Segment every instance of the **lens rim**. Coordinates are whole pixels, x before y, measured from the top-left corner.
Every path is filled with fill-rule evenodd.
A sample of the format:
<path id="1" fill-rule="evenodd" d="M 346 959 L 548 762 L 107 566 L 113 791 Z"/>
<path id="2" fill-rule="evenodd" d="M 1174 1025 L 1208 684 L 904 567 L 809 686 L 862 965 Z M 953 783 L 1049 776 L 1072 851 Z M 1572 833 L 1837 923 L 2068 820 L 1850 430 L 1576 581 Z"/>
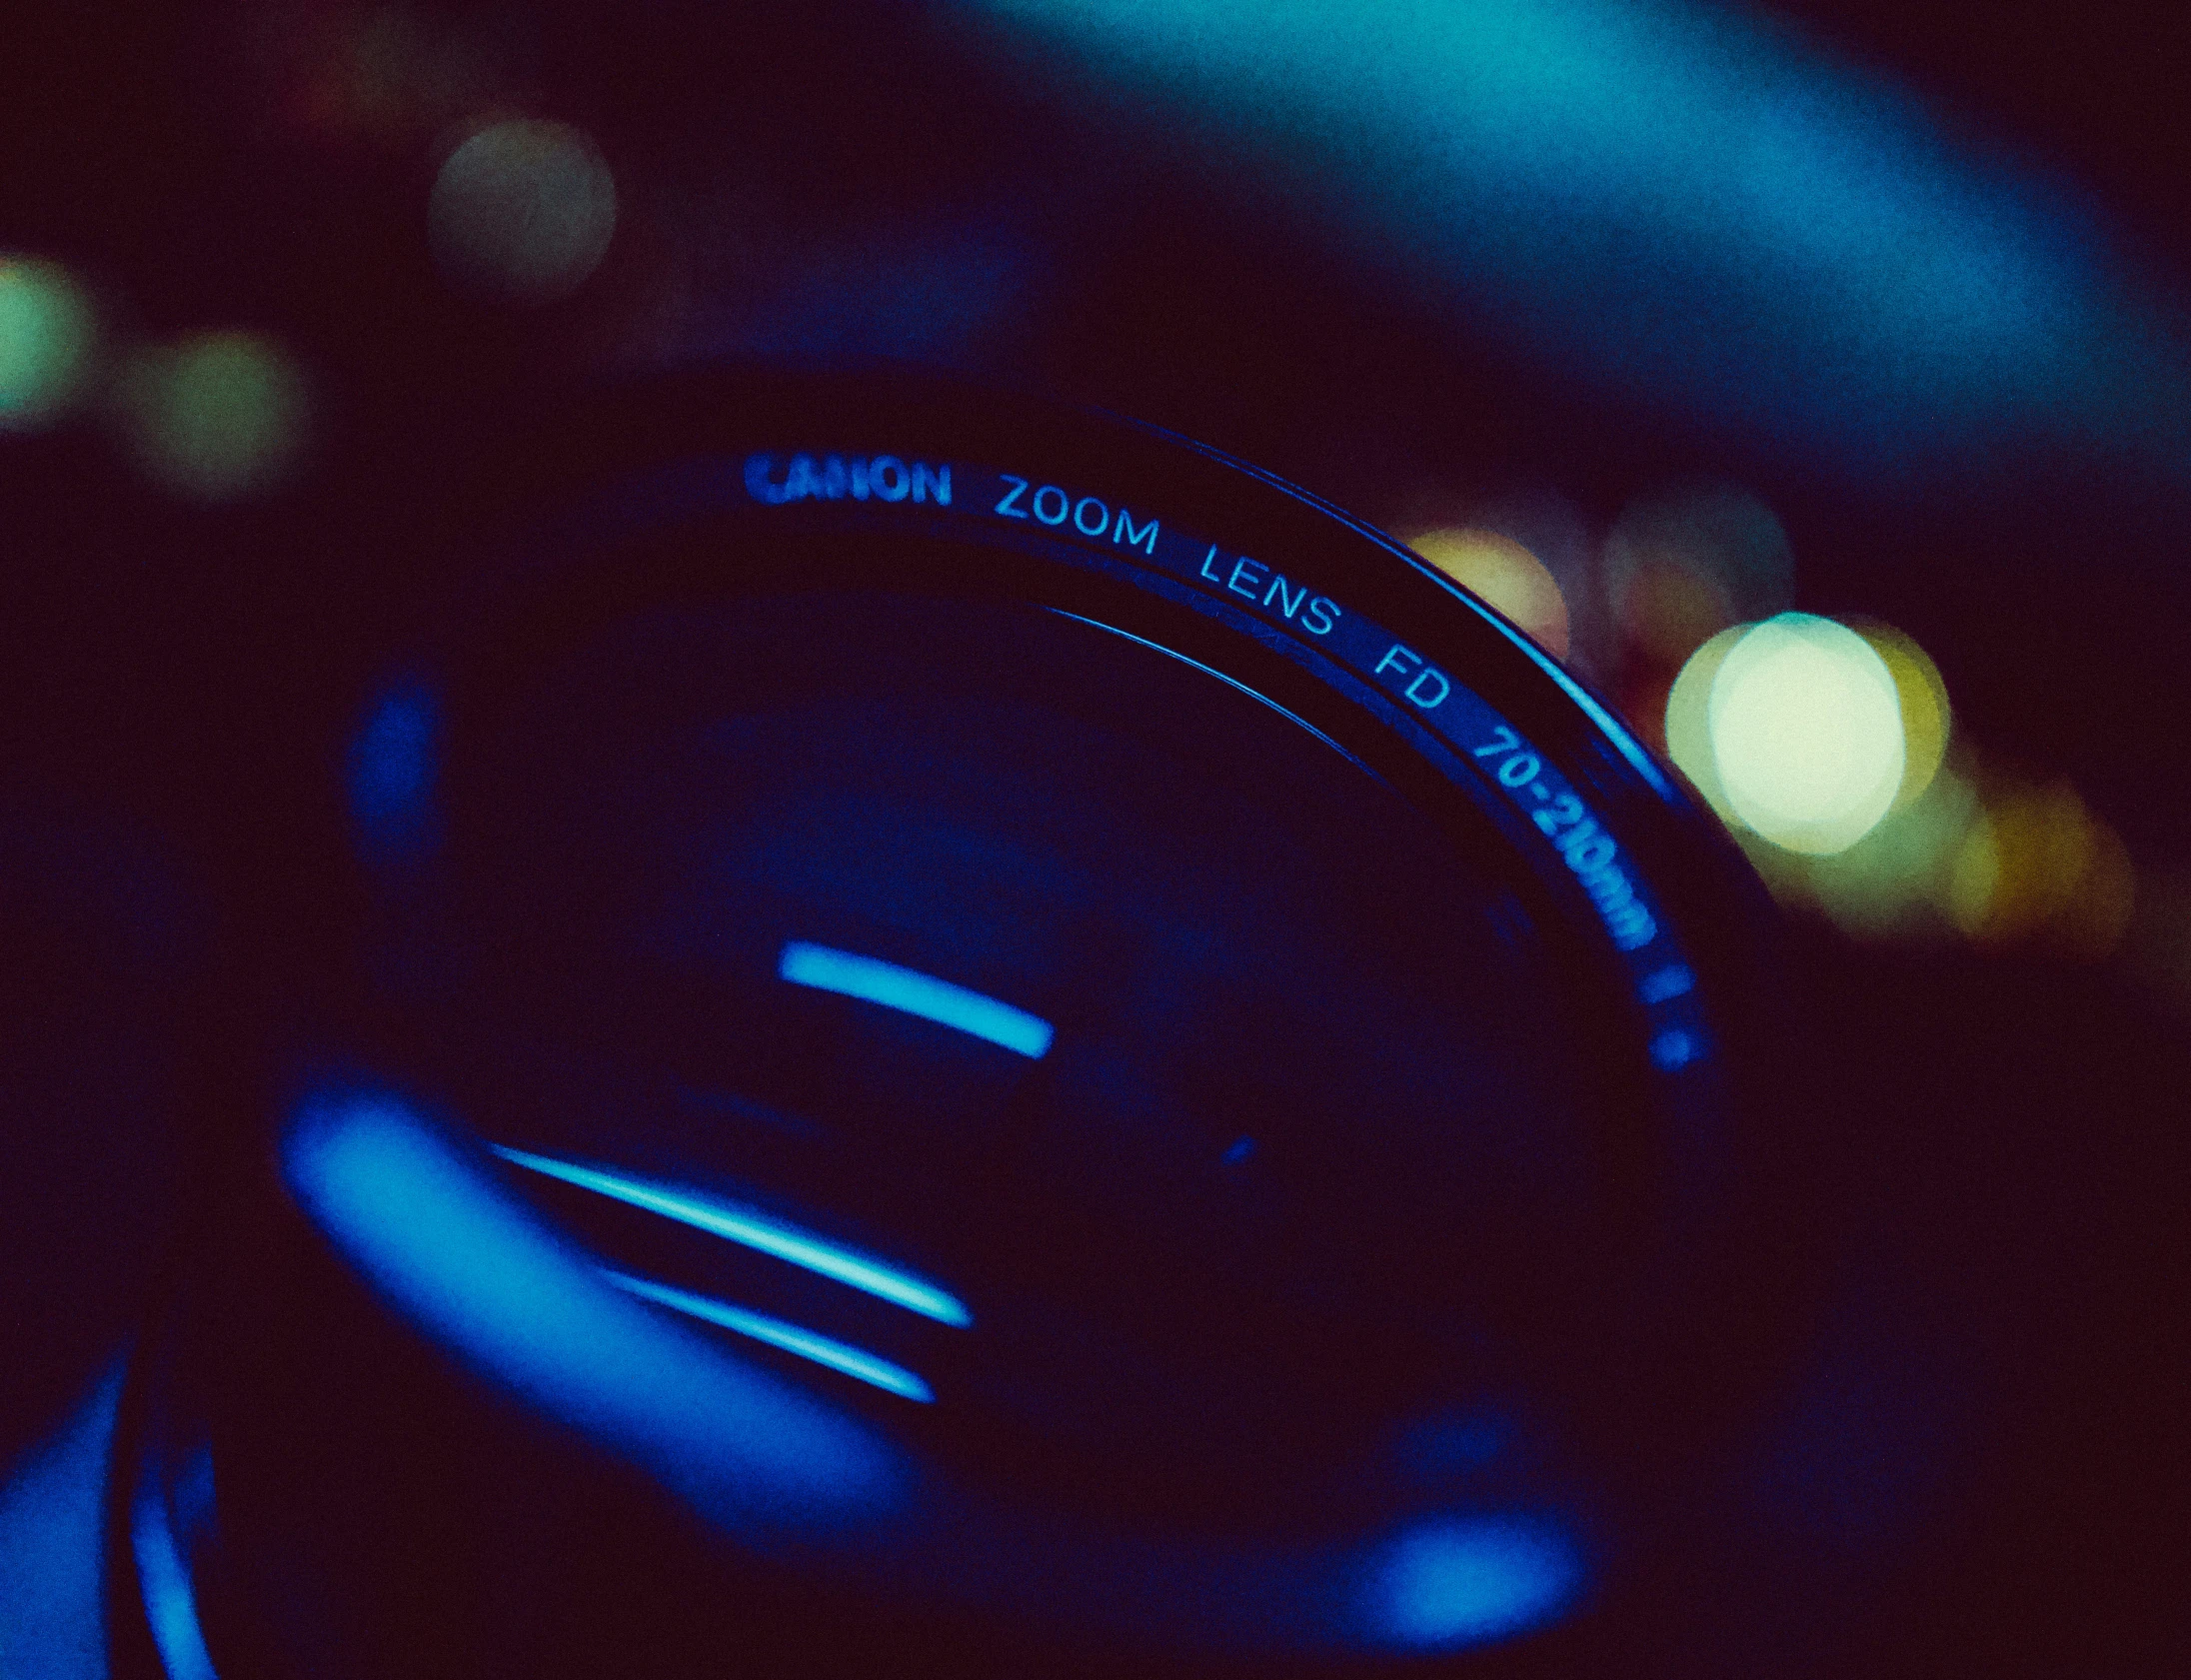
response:
<path id="1" fill-rule="evenodd" d="M 426 509 L 420 526 L 462 583 L 440 595 L 403 654 L 382 669 L 436 697 L 446 741 L 461 736 L 500 683 L 496 647 L 530 608 L 629 554 L 631 543 L 734 510 L 746 460 L 757 450 L 893 449 L 906 457 L 997 463 L 1050 483 L 1123 485 L 1185 527 L 1219 535 L 1229 551 L 1285 554 L 1288 566 L 1385 625 L 1403 627 L 1423 659 L 1465 680 L 1581 792 L 1637 866 L 1679 937 L 1710 1025 L 1713 1054 L 1703 1062 L 1644 1072 L 1663 1092 L 1671 1201 L 1655 1242 L 1627 1281 L 1650 1302 L 1604 1348 L 1620 1415 L 1595 1420 L 1601 1438 L 1639 1445 L 1633 1460 L 1611 1461 L 1629 1503 L 1677 1480 L 1752 1395 L 1730 1370 L 1770 1371 L 1783 1297 L 1754 1261 L 1789 1245 L 1766 1232 L 1786 1163 L 1771 1132 L 1734 1117 L 1766 1115 L 1793 1066 L 1772 913 L 1751 871 L 1714 818 L 1616 722 L 1608 708 L 1489 609 L 1388 538 L 1278 479 L 1153 427 L 924 375 L 709 368 L 584 396 L 490 449 L 454 505 Z M 405 1027 L 379 1007 L 368 952 L 398 943 L 435 913 L 433 871 L 416 856 L 366 847 L 342 860 L 316 853 L 299 870 L 323 883 L 348 862 L 359 890 L 339 945 L 357 960 L 341 978 L 297 974 L 318 1015 L 292 1045 L 302 1078 L 335 1042 L 364 1057 L 401 1042 Z M 842 530 L 876 511 L 817 507 L 799 511 Z M 1272 653 L 1269 639 L 1248 634 L 1239 644 Z M 1587 901 L 1568 896 L 1578 926 Z M 337 816 L 329 834 L 358 832 Z"/>

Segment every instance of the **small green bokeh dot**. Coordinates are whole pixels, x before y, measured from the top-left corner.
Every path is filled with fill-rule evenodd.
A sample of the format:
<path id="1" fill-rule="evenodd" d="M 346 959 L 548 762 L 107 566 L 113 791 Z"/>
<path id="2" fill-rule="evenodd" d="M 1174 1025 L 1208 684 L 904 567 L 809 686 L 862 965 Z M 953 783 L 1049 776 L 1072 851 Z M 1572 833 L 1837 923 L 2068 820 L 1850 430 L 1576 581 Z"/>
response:
<path id="1" fill-rule="evenodd" d="M 140 459 L 156 479 L 189 497 L 210 502 L 230 501 L 276 489 L 294 465 L 304 442 L 306 403 L 303 379 L 293 363 L 272 341 L 242 332 L 207 334 L 140 356 L 125 380 L 124 408 Z"/>

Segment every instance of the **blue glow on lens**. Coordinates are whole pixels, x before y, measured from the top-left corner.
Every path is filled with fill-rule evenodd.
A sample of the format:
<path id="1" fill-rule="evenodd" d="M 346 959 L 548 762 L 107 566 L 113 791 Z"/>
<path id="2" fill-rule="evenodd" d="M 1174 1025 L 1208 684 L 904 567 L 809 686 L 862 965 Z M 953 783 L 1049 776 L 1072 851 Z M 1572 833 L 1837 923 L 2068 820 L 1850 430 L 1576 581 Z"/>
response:
<path id="1" fill-rule="evenodd" d="M 433 695 L 422 686 L 406 685 L 386 694 L 356 737 L 348 773 L 352 815 L 368 839 L 383 845 L 403 845 L 416 840 L 423 832 L 434 781 L 434 737 L 437 720 Z"/>
<path id="2" fill-rule="evenodd" d="M 1684 994 L 1694 988 L 1694 974 L 1686 967 L 1676 964 L 1658 969 L 1646 978 L 1637 989 L 1641 1002 L 1653 1004 Z"/>
<path id="3" fill-rule="evenodd" d="M 865 1523 L 902 1508 L 910 1490 L 905 1455 L 871 1428 L 811 1392 L 647 1309 L 605 1279 L 590 1258 L 536 1219 L 460 1144 L 419 1119 L 403 1101 L 382 1091 L 317 1096 L 301 1109 L 283 1140 L 285 1175 L 301 1206 L 358 1274 L 428 1339 L 530 1406 L 639 1465 L 717 1520 L 757 1542 Z"/>
<path id="4" fill-rule="evenodd" d="M 157 1485 L 148 1478 L 137 1487 L 131 1502 L 131 1542 L 151 1636 L 170 1680 L 218 1680 L 203 1635 L 191 1582 L 179 1553 Z"/>
<path id="5" fill-rule="evenodd" d="M 894 1363 L 807 1329 L 693 1293 L 623 1273 L 608 1272 L 610 1280 L 630 1292 L 683 1313 L 790 1352 L 906 1398 L 925 1403 L 934 1402 L 934 1392 L 920 1376 Z"/>
<path id="6" fill-rule="evenodd" d="M 524 1168 L 703 1230 L 837 1281 L 955 1328 L 971 1326 L 973 1317 L 964 1303 L 939 1287 L 784 1222 L 732 1203 L 496 1144 L 493 1152 Z"/>
<path id="7" fill-rule="evenodd" d="M 782 953 L 780 973 L 786 981 L 866 1000 L 937 1022 L 1036 1059 L 1044 1055 L 1055 1037 L 1052 1023 L 1009 1004 L 940 979 L 872 957 L 799 941 L 790 941 Z"/>
<path id="8" fill-rule="evenodd" d="M 1521 1518 L 1440 1518 L 1411 1529 L 1386 1548 L 1369 1584 L 1368 1620 L 1385 1639 L 1413 1647 L 1456 1648 L 1505 1637 L 1546 1622 L 1574 1603 L 1583 1574 L 1573 1545 L 1554 1528 Z"/>

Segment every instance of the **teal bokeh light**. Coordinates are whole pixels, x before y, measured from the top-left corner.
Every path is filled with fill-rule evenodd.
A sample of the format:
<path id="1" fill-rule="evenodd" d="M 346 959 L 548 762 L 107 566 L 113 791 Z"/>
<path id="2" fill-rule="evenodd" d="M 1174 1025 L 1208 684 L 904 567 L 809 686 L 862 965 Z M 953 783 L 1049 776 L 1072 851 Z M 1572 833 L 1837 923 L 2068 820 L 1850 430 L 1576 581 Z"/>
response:
<path id="1" fill-rule="evenodd" d="M 56 264 L 0 254 L 0 432 L 36 430 L 62 413 L 85 387 L 97 336 L 96 315 L 88 299 L 64 269 Z"/>

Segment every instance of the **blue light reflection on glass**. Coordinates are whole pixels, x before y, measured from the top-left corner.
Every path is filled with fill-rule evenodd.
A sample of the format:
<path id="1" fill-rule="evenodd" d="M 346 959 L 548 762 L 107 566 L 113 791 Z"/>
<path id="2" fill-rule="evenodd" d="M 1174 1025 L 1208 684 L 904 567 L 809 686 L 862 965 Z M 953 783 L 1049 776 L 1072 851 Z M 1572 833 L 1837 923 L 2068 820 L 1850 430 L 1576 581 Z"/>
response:
<path id="1" fill-rule="evenodd" d="M 623 1273 L 608 1272 L 610 1280 L 631 1293 L 810 1360 L 887 1391 L 927 1404 L 934 1401 L 933 1389 L 916 1374 L 888 1360 L 807 1329 L 698 1294 Z"/>
<path id="2" fill-rule="evenodd" d="M 1583 1571 L 1574 1545 L 1559 1529 L 1533 1520 L 1503 1517 L 1443 1517 L 1419 1524 L 1385 1547 L 1370 1579 L 1366 1618 L 1379 1634 L 1397 1644 L 1423 1648 L 1456 1648 L 1505 1637 L 1547 1622 L 1571 1606 L 1579 1593 Z"/>
<path id="3" fill-rule="evenodd" d="M 216 1680 L 216 1673 L 203 1634 L 189 1576 L 179 1553 L 157 1485 L 149 1478 L 136 1489 L 131 1504 L 131 1541 L 151 1637 L 170 1680 Z"/>
<path id="4" fill-rule="evenodd" d="M 1578 1550 L 1557 1522 L 1523 1515 L 1438 1515 L 1381 1538 L 1285 1548 L 1160 1544 L 1088 1530 L 1043 1509 L 964 1485 L 847 1411 L 658 1312 L 507 1196 L 470 1150 L 384 1091 L 325 1092 L 301 1106 L 282 1141 L 284 1174 L 301 1207 L 364 1281 L 438 1345 L 559 1423 L 630 1459 L 744 1544 L 857 1577 L 884 1570 L 899 1587 L 967 1603 L 1019 1603 L 1078 1623 L 1163 1635 L 1225 1627 L 1256 1648 L 1447 1650 L 1522 1633 L 1571 1609 L 1585 1580 Z"/>
<path id="5" fill-rule="evenodd" d="M 782 950 L 780 976 L 790 982 L 869 1001 L 942 1024 L 1036 1059 L 1047 1053 L 1055 1032 L 1050 1022 L 1004 1002 L 920 972 L 875 958 L 802 941 L 789 941 Z"/>
<path id="6" fill-rule="evenodd" d="M 458 1147 L 385 1092 L 350 1092 L 320 1096 L 301 1107 L 283 1142 L 284 1173 L 301 1206 L 363 1278 L 432 1340 L 549 1416 L 617 1451 L 753 1539 L 868 1523 L 900 1507 L 909 1492 L 904 1455 L 866 1425 L 801 1388 L 652 1314 L 605 1280 L 588 1258 L 530 1216 Z"/>
<path id="7" fill-rule="evenodd" d="M 772 1217 L 715 1198 L 502 1145 L 492 1145 L 495 1154 L 526 1169 L 669 1218 L 780 1259 L 954 1327 L 970 1327 L 973 1317 L 963 1302 L 937 1286 Z"/>
<path id="8" fill-rule="evenodd" d="M 1201 673 L 1277 714 L 1350 762 L 1360 765 L 1359 758 L 1324 732 L 1263 694 L 1235 678 L 1169 648 L 1096 620 L 1051 607 L 1048 611 L 1055 617 L 1075 622 L 1134 644 Z"/>

